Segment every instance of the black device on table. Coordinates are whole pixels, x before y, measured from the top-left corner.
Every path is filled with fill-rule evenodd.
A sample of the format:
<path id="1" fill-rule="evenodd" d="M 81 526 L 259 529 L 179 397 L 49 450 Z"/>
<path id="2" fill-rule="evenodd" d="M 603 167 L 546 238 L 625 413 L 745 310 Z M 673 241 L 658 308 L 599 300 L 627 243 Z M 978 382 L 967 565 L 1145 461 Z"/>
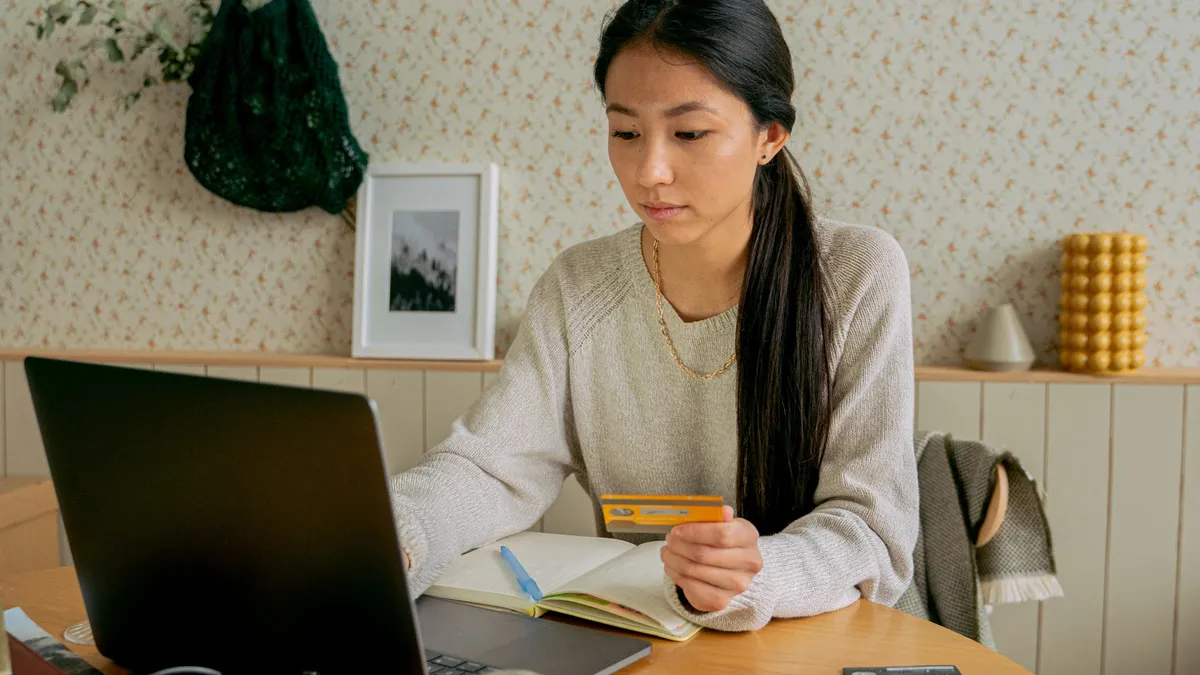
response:
<path id="1" fill-rule="evenodd" d="M 963 675 L 954 665 L 892 665 L 892 667 L 874 668 L 841 668 L 841 675 Z"/>
<path id="2" fill-rule="evenodd" d="M 651 653 L 649 641 L 425 597 L 412 601 L 387 488 L 387 474 L 374 402 L 362 395 L 28 356 L 23 363 L 87 613 L 100 654 L 139 673 L 190 666 L 230 673 L 457 673 L 487 672 L 489 667 L 571 675 L 609 674 Z"/>

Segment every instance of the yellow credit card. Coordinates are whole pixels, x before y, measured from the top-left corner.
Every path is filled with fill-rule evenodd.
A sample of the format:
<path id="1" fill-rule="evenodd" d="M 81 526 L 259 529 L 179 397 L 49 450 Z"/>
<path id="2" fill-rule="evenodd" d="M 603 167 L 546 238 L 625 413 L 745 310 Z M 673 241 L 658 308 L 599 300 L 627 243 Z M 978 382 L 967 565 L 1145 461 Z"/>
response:
<path id="1" fill-rule="evenodd" d="M 723 498 L 719 496 L 691 495 L 648 495 L 606 494 L 601 496 L 601 506 L 607 531 L 613 533 L 665 533 L 678 524 L 689 522 L 721 522 L 723 518 L 722 508 L 724 504 Z"/>

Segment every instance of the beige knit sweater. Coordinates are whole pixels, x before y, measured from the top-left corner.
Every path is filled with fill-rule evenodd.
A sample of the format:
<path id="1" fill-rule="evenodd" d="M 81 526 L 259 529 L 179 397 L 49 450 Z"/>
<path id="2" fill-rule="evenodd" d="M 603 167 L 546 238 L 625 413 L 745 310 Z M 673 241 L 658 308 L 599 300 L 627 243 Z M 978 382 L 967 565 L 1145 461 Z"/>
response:
<path id="1" fill-rule="evenodd" d="M 564 480 L 573 473 L 595 502 L 604 493 L 716 494 L 735 504 L 736 454 L 736 369 L 708 382 L 687 377 L 670 356 L 660 333 L 653 282 L 642 257 L 639 226 L 567 249 L 555 260 L 530 294 L 526 316 L 496 380 L 419 466 L 391 478 L 392 503 L 402 542 L 412 559 L 411 590 L 419 596 L 460 553 L 531 527 L 557 498 Z M 909 584 L 918 525 L 918 491 L 913 442 L 913 363 L 908 266 L 897 241 L 878 229 L 820 220 L 817 239 L 826 266 L 836 327 L 832 347 L 835 376 L 831 433 L 816 492 L 817 508 L 781 533 L 759 539 L 764 565 L 747 590 L 722 611 L 700 615 L 680 603 L 674 586 L 664 574 L 663 593 L 679 614 L 712 629 L 734 631 L 759 629 L 773 617 L 808 616 L 844 607 L 860 597 L 892 605 Z M 734 350 L 737 307 L 707 320 L 684 323 L 664 300 L 669 330 L 683 361 L 699 372 L 716 370 Z M 645 535 L 627 535 L 631 542 L 645 541 Z"/>

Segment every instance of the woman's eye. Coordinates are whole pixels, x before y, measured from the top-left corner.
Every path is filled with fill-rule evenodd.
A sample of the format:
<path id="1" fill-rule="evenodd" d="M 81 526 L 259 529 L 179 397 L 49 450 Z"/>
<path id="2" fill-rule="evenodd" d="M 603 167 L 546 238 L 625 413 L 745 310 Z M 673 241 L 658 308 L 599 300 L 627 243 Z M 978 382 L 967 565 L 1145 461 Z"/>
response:
<path id="1" fill-rule="evenodd" d="M 676 136 L 685 141 L 693 141 L 702 139 L 709 133 L 705 131 L 696 131 L 692 132 L 677 132 Z"/>
<path id="2" fill-rule="evenodd" d="M 623 140 L 633 140 L 637 136 L 636 132 L 614 131 L 612 134 L 613 137 Z"/>

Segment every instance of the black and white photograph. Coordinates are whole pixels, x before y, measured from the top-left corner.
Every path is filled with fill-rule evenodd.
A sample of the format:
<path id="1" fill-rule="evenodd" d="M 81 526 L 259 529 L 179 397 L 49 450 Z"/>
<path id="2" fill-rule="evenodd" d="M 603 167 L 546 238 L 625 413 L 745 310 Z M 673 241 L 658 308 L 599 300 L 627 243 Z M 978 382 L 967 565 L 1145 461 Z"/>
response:
<path id="1" fill-rule="evenodd" d="M 424 164 L 374 163 L 369 166 L 357 200 L 353 345 L 350 353 L 356 358 L 487 360 L 494 358 L 497 276 L 499 167 L 496 163 L 468 164 L 432 163 Z"/>
<path id="2" fill-rule="evenodd" d="M 454 312 L 456 307 L 456 279 L 458 267 L 458 247 L 460 214 L 456 211 L 395 211 L 392 216 L 389 298 L 389 309 L 393 312 Z"/>

